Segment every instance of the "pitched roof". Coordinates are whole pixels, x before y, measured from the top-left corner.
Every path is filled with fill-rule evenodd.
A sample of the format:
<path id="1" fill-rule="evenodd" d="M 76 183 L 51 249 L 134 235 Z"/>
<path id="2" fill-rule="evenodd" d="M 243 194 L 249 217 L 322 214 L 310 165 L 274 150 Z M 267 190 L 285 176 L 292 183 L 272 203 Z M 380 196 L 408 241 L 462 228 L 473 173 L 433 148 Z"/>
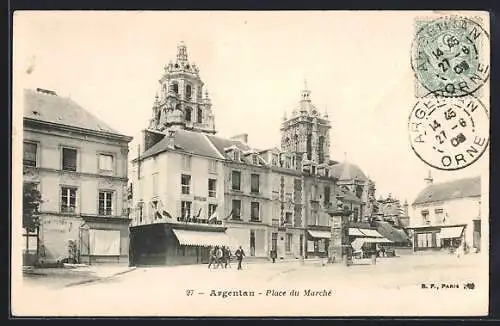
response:
<path id="1" fill-rule="evenodd" d="M 362 170 L 357 165 L 345 162 L 343 163 L 338 163 L 331 166 L 331 169 L 333 176 L 340 180 L 350 180 L 356 178 L 357 178 L 362 181 L 364 181 L 368 180 L 366 176 Z"/>
<path id="2" fill-rule="evenodd" d="M 54 92 L 37 90 L 24 89 L 24 118 L 36 120 L 74 127 L 95 131 L 121 135 L 118 132 L 86 110 L 70 98 L 58 96 Z"/>
<path id="3" fill-rule="evenodd" d="M 241 161 L 247 164 L 253 164 L 253 162 L 250 155 L 246 155 L 250 153 L 259 155 L 262 151 L 258 149 L 253 149 L 247 144 L 243 142 L 238 140 L 221 138 L 216 136 L 211 135 L 207 135 L 207 137 L 215 147 L 220 153 L 222 155 L 227 159 L 232 159 L 232 158 L 227 151 L 226 153 L 226 149 L 235 147 L 241 151 Z M 264 160 L 259 160 L 260 164 L 258 165 L 264 165 Z"/>
<path id="4" fill-rule="evenodd" d="M 446 182 L 429 185 L 421 191 L 413 203 L 413 205 L 454 199 L 470 197 L 477 197 L 481 195 L 481 181 L 480 177 L 475 177 L 473 178 L 467 178 Z"/>
<path id="5" fill-rule="evenodd" d="M 180 129 L 175 131 L 175 138 L 174 142 L 176 150 L 182 151 L 191 154 L 220 159 L 222 158 L 203 133 L 189 131 Z M 167 135 L 163 139 L 148 149 L 141 155 L 141 159 L 143 159 L 169 150 L 168 145 L 169 140 Z"/>
<path id="6" fill-rule="evenodd" d="M 404 230 L 396 228 L 389 223 L 387 222 L 376 222 L 377 226 L 377 230 L 381 235 L 390 240 L 396 243 L 405 243 L 411 240 L 409 238 L 408 236 L 404 231 Z"/>

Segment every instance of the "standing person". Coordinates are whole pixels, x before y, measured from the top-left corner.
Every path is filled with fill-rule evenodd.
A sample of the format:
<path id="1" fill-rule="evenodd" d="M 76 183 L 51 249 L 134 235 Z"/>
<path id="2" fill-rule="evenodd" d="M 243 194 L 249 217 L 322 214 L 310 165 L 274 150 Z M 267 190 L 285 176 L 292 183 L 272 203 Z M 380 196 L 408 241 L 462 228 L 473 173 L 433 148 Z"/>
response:
<path id="1" fill-rule="evenodd" d="M 231 252 L 229 247 L 223 247 L 224 249 L 224 260 L 225 264 L 224 268 L 227 268 L 228 265 L 231 269 L 230 258 L 231 260 Z"/>
<path id="2" fill-rule="evenodd" d="M 216 249 L 216 259 L 217 263 L 216 268 L 223 267 L 223 253 L 222 248 L 217 246 Z"/>
<path id="3" fill-rule="evenodd" d="M 210 269 L 211 265 L 212 266 L 213 264 L 215 269 L 216 261 L 216 248 L 212 246 L 209 252 L 209 261 L 208 268 Z"/>
<path id="4" fill-rule="evenodd" d="M 241 246 L 241 244 L 237 250 L 236 249 L 235 255 L 238 261 L 238 265 L 237 269 L 240 270 L 242 269 L 241 263 L 242 263 L 243 258 L 245 255 L 245 254 Z"/>

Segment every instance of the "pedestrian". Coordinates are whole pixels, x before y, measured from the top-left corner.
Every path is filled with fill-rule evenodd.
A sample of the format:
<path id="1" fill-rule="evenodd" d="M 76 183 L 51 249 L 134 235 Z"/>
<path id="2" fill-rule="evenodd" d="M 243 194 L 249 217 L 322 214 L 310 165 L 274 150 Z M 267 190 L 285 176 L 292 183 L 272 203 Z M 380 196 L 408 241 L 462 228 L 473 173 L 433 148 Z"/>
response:
<path id="1" fill-rule="evenodd" d="M 208 268 L 210 269 L 211 265 L 212 266 L 213 264 L 215 269 L 216 261 L 216 247 L 211 247 L 210 251 L 209 252 L 209 261 Z"/>
<path id="2" fill-rule="evenodd" d="M 230 269 L 231 267 L 230 261 L 231 259 L 231 252 L 229 247 L 222 247 L 225 249 L 223 250 L 224 256 L 224 261 L 225 263 L 224 268 L 227 268 L 228 265 Z"/>
<path id="3" fill-rule="evenodd" d="M 245 254 L 241 246 L 241 244 L 237 250 L 236 249 L 235 255 L 238 261 L 238 265 L 237 269 L 240 270 L 242 269 L 241 263 L 242 263 L 243 258 L 245 255 Z"/>
<path id="4" fill-rule="evenodd" d="M 216 268 L 223 267 L 223 252 L 221 247 L 217 247 L 216 252 L 216 257 L 217 263 Z"/>
<path id="5" fill-rule="evenodd" d="M 271 250 L 271 254 L 272 262 L 275 263 L 277 255 L 276 250 Z"/>

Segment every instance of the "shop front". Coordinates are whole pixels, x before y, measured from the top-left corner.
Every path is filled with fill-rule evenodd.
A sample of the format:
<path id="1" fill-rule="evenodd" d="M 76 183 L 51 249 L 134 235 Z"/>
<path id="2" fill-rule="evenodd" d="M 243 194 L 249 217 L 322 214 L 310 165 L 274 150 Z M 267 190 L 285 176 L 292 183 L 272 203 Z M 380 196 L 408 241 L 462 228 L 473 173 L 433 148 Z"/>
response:
<path id="1" fill-rule="evenodd" d="M 227 246 L 230 244 L 229 239 L 226 233 L 226 228 L 221 226 L 214 226 L 170 223 L 158 223 L 133 227 L 132 226 L 130 243 L 131 249 L 131 264 L 135 266 L 140 265 L 177 265 L 200 264 L 208 263 L 209 259 L 209 251 L 211 246 Z"/>
<path id="2" fill-rule="evenodd" d="M 411 227 L 412 233 L 412 242 L 414 251 L 451 249 L 455 249 L 462 245 L 465 237 L 465 224 L 461 225 L 437 226 L 429 226 Z"/>
<path id="3" fill-rule="evenodd" d="M 323 258 L 328 256 L 328 251 L 331 235 L 331 231 L 326 229 L 318 230 L 307 230 L 307 237 L 306 250 L 307 254 L 306 258 L 319 257 Z"/>

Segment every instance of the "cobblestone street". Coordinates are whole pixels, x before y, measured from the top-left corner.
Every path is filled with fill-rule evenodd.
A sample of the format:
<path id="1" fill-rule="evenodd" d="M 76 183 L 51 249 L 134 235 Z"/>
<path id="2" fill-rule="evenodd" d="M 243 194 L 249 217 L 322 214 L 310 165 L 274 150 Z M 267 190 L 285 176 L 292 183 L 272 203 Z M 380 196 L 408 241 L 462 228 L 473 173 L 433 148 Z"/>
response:
<path id="1" fill-rule="evenodd" d="M 17 300 L 22 295 L 26 300 L 18 311 L 32 314 L 77 315 L 132 315 L 201 316 L 224 315 L 241 316 L 264 315 L 338 315 L 343 316 L 368 315 L 456 315 L 486 313 L 488 293 L 487 275 L 480 274 L 488 268 L 481 268 L 481 255 L 470 255 L 458 258 L 452 255 L 412 255 L 393 258 L 378 259 L 376 265 L 369 264 L 369 260 L 355 260 L 354 266 L 330 265 L 324 266 L 318 261 L 306 261 L 303 265 L 297 261 L 276 263 L 259 263 L 245 264 L 243 271 L 237 271 L 234 264 L 231 269 L 209 270 L 206 265 L 188 266 L 139 268 L 126 274 L 83 285 L 61 288 L 45 282 L 31 279 L 18 292 Z M 298 290 L 298 296 L 289 295 L 292 290 Z M 317 296 L 305 295 L 308 289 Z M 473 283 L 473 289 L 466 287 Z M 428 288 L 423 290 L 422 284 Z"/>

